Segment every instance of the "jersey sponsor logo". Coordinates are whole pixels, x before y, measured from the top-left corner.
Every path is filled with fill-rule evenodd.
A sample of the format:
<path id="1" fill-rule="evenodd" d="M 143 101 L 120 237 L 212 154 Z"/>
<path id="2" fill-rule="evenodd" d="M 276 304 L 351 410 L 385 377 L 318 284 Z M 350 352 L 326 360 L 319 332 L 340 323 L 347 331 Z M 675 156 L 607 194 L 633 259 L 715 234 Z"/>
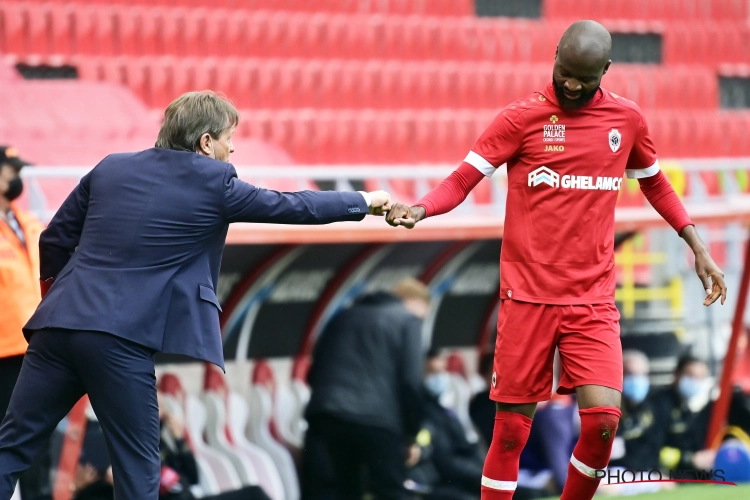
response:
<path id="1" fill-rule="evenodd" d="M 543 166 L 529 173 L 528 178 L 528 187 L 535 187 L 541 184 L 546 184 L 551 187 L 556 188 L 571 189 L 600 190 L 617 191 L 621 189 L 622 177 L 593 176 L 565 175 L 561 176 L 545 166 Z"/>
<path id="2" fill-rule="evenodd" d="M 544 151 L 547 152 L 563 152 L 565 148 L 564 146 L 560 145 L 546 145 Z"/>
<path id="3" fill-rule="evenodd" d="M 620 147 L 621 143 L 621 135 L 618 130 L 613 128 L 609 133 L 609 145 L 613 153 L 617 151 Z"/>
<path id="4" fill-rule="evenodd" d="M 565 142 L 565 124 L 558 124 L 559 118 L 555 115 L 551 115 L 550 120 L 551 124 L 543 126 L 543 142 Z"/>
<path id="5" fill-rule="evenodd" d="M 543 166 L 529 173 L 528 178 L 528 187 L 535 187 L 541 184 L 546 184 L 555 188 L 559 187 L 560 183 L 560 175 L 545 166 Z"/>

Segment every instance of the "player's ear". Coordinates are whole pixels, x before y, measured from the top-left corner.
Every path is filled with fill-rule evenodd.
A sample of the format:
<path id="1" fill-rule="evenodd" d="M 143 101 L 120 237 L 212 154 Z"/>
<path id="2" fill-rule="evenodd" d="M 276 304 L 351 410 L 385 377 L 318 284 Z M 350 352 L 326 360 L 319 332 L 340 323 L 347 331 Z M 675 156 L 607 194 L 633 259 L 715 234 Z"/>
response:
<path id="1" fill-rule="evenodd" d="M 610 59 L 605 65 L 602 75 L 606 74 L 607 72 L 610 67 L 612 61 Z"/>
<path id="2" fill-rule="evenodd" d="M 555 60 L 557 59 L 559 50 L 559 45 L 556 45 L 555 56 L 554 55 Z"/>
<path id="3" fill-rule="evenodd" d="M 199 149 L 198 153 L 210 157 L 212 153 L 211 142 L 212 140 L 209 133 L 204 133 L 200 138 L 199 145 Z"/>

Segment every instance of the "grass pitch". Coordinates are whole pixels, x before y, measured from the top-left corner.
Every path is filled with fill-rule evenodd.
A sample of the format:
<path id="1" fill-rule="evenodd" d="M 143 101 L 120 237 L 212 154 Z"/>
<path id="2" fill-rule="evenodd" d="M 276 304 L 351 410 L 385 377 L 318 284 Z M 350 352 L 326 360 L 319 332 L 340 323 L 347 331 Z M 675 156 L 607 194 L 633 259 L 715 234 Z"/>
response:
<path id="1" fill-rule="evenodd" d="M 681 486 L 674 490 L 661 492 L 622 497 L 618 497 L 598 496 L 594 498 L 603 500 L 610 498 L 632 499 L 639 500 L 746 500 L 750 499 L 750 485 L 746 485 L 735 486 L 713 485 L 703 485 L 697 486 L 689 485 Z M 551 497 L 545 500 L 556 500 L 560 497 Z"/>

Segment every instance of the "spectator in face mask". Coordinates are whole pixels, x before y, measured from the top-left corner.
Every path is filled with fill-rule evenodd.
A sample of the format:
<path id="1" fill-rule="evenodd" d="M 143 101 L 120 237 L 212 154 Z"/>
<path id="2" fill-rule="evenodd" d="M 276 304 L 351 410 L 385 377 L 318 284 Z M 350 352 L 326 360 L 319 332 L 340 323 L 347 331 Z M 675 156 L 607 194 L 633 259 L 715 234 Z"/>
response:
<path id="1" fill-rule="evenodd" d="M 5 416 L 11 396 L 19 374 L 28 344 L 23 336 L 22 328 L 34 312 L 41 299 L 39 283 L 39 239 L 43 226 L 35 216 L 20 207 L 16 201 L 23 191 L 23 182 L 19 173 L 28 163 L 20 159 L 15 148 L 0 145 L 0 422 Z M 21 476 L 20 485 L 24 498 L 34 498 L 35 492 L 49 482 L 46 474 L 39 473 L 35 464 L 30 471 Z"/>
<path id="2" fill-rule="evenodd" d="M 428 352 L 425 364 L 425 418 L 423 427 L 417 436 L 417 443 L 422 450 L 419 463 L 410 470 L 409 476 L 412 489 L 425 493 L 425 497 L 430 500 L 469 499 L 476 497 L 480 487 L 483 464 L 483 456 L 478 444 L 468 442 L 464 429 L 455 413 L 440 404 L 440 398 L 450 390 L 451 386 L 450 376 L 446 368 L 446 359 L 439 351 L 433 348 Z"/>
<path id="3" fill-rule="evenodd" d="M 659 468 L 659 440 L 660 427 L 655 418 L 653 397 L 649 397 L 650 389 L 649 373 L 650 369 L 648 358 L 642 352 L 634 350 L 625 350 L 623 354 L 623 363 L 624 373 L 623 382 L 622 415 L 613 447 L 610 466 L 634 470 L 646 469 L 650 470 Z"/>
<path id="4" fill-rule="evenodd" d="M 707 395 L 711 388 L 708 366 L 700 359 L 687 355 L 679 359 L 675 372 L 675 379 L 672 386 L 654 395 L 655 420 L 663 424 L 660 442 L 662 447 L 660 455 L 662 465 L 669 469 L 711 469 L 716 452 L 703 449 L 712 407 Z"/>

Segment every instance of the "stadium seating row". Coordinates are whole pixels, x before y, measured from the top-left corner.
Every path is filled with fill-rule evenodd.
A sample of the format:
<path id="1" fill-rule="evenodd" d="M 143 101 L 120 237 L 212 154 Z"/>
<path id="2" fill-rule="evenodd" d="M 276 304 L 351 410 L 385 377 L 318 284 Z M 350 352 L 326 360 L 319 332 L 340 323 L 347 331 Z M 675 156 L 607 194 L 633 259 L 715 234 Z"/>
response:
<path id="1" fill-rule="evenodd" d="M 656 19 L 660 20 L 689 19 L 703 20 L 710 19 L 722 19 L 729 20 L 746 19 L 748 15 L 748 3 L 744 0 L 622 0 L 612 1 L 590 0 L 543 0 L 543 17 L 553 19 Z"/>
<path id="2" fill-rule="evenodd" d="M 79 3 L 119 5 L 155 5 L 175 7 L 188 7 L 229 8 L 235 10 L 253 10 L 268 9 L 289 12 L 325 12 L 374 14 L 378 13 L 450 16 L 472 16 L 475 12 L 474 0 L 265 0 L 85 0 Z M 643 19 L 735 19 L 748 17 L 748 4 L 743 0 L 624 0 L 613 1 L 589 0 L 542 0 L 543 14 L 546 18 L 580 19 L 588 18 Z M 64 4 L 67 0 L 30 0 L 34 3 Z"/>
<path id="3" fill-rule="evenodd" d="M 78 3 L 117 5 L 156 5 L 169 7 L 210 8 L 228 8 L 234 11 L 269 9 L 290 12 L 329 12 L 375 14 L 379 13 L 394 14 L 407 14 L 447 16 L 469 16 L 474 14 L 474 0 L 288 0 L 83 0 Z M 67 0 L 24 0 L 33 3 L 67 4 Z"/>
<path id="4" fill-rule="evenodd" d="M 558 40 L 569 21 L 543 22 L 526 20 L 403 16 L 318 14 L 254 11 L 168 9 L 157 7 L 113 7 L 109 5 L 0 3 L 0 52 L 19 55 L 96 55 L 103 56 L 128 55 L 220 56 L 302 58 L 437 60 L 518 62 L 545 62 L 551 60 Z M 662 33 L 664 37 L 664 59 L 665 63 L 694 62 L 712 65 L 717 62 L 750 62 L 750 26 L 734 22 L 680 22 L 676 23 L 604 21 L 611 31 L 625 33 Z"/>
<path id="5" fill-rule="evenodd" d="M 495 116 L 496 110 L 381 111 L 367 110 L 243 110 L 237 133 L 239 137 L 257 137 L 287 149 L 297 163 L 458 163 L 463 159 L 481 133 Z M 660 158 L 727 157 L 750 156 L 750 141 L 745 140 L 750 126 L 750 114 L 713 111 L 669 111 L 646 112 L 650 129 Z"/>
<path id="6" fill-rule="evenodd" d="M 78 57 L 69 61 L 77 66 L 81 79 L 110 81 L 126 84 L 152 108 L 162 108 L 183 92 L 209 88 L 223 92 L 239 106 L 246 108 L 368 108 L 383 109 L 474 108 L 501 107 L 547 85 L 551 80 L 550 64 L 437 63 L 433 62 L 247 59 L 232 58 L 218 59 L 156 57 L 132 58 L 104 58 Z M 616 66 L 603 78 L 605 87 L 638 103 L 644 108 L 670 108 L 713 109 L 718 106 L 718 87 L 716 75 L 709 69 L 699 66 Z"/>

